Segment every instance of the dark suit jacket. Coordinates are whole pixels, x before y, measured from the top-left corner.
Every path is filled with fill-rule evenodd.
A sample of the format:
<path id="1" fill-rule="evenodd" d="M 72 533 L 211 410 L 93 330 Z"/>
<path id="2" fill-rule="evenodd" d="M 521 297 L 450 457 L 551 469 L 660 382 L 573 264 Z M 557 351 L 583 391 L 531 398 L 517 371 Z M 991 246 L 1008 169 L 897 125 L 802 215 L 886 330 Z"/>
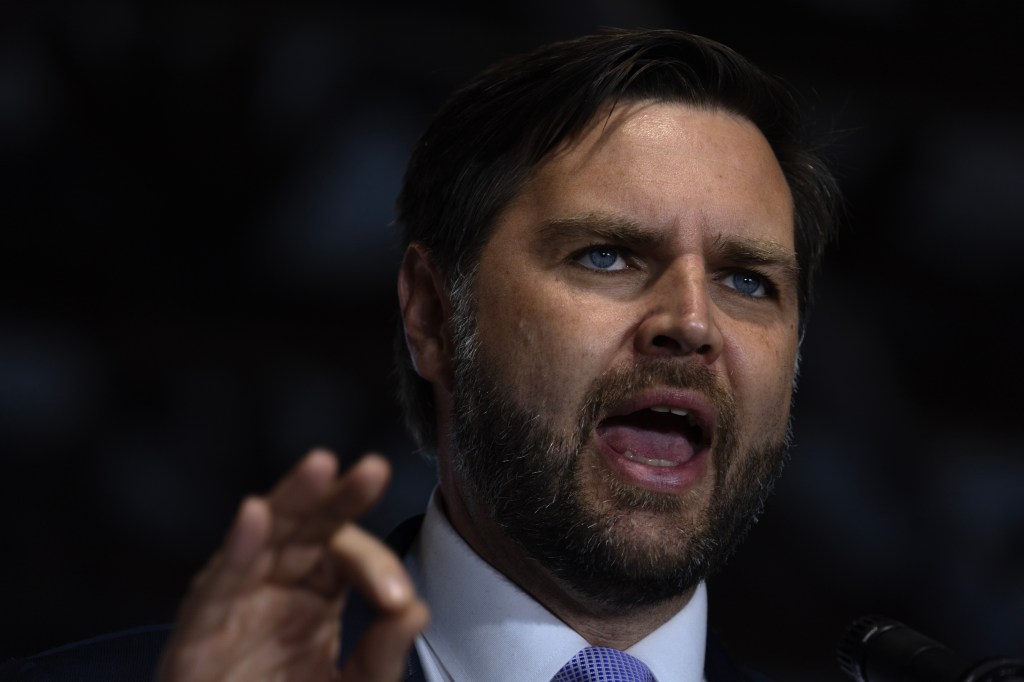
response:
<path id="1" fill-rule="evenodd" d="M 172 627 L 164 625 L 136 629 L 100 637 L 54 649 L 19 661 L 11 661 L 0 667 L 0 682 L 151 682 L 160 654 Z M 713 637 L 709 636 L 705 665 L 705 672 L 708 682 L 769 682 L 764 677 L 738 668 L 729 658 Z M 373 617 L 372 609 L 353 594 L 343 616 L 341 660 L 345 658 Z M 404 555 L 418 532 L 422 517 L 418 517 L 401 524 L 387 541 L 399 555 Z M 406 682 L 425 682 L 418 657 L 413 649 L 408 662 Z"/>

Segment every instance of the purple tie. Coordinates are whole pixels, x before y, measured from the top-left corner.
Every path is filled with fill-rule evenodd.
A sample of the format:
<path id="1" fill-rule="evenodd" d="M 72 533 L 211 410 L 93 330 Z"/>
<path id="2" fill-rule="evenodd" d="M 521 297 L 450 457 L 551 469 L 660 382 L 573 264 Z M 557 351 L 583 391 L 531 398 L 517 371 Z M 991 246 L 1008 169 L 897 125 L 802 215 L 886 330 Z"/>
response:
<path id="1" fill-rule="evenodd" d="M 551 682 L 655 682 L 654 676 L 644 663 L 632 656 L 619 650 L 602 647 L 589 647 L 581 650 L 556 674 Z"/>

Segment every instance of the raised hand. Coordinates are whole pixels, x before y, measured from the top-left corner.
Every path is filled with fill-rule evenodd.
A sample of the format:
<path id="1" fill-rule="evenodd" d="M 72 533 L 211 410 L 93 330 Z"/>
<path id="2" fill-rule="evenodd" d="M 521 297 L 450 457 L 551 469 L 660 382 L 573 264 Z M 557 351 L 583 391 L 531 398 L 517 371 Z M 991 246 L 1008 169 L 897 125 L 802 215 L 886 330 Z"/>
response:
<path id="1" fill-rule="evenodd" d="M 419 600 L 399 559 L 387 547 L 353 523 L 383 494 L 391 470 L 380 456 L 368 455 L 338 479 L 336 457 L 319 449 L 306 456 L 267 496 L 244 499 L 223 545 L 194 580 L 160 664 L 157 682 L 292 682 L 350 681 L 395 682 L 403 676 L 406 656 L 416 635 L 425 627 L 429 616 L 425 604 Z M 348 590 L 354 586 L 381 612 L 339 673 L 336 666 L 340 636 L 340 617 Z"/>

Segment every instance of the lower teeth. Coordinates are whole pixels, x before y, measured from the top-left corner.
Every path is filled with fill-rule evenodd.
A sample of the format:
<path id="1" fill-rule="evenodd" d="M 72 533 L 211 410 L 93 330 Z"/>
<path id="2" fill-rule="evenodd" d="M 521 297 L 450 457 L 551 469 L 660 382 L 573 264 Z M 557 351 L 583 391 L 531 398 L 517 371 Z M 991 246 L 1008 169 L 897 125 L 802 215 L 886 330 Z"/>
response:
<path id="1" fill-rule="evenodd" d="M 626 450 L 622 455 L 627 459 L 648 465 L 663 467 L 674 466 L 674 463 L 663 459 L 652 459 L 637 455 L 628 450 Z"/>

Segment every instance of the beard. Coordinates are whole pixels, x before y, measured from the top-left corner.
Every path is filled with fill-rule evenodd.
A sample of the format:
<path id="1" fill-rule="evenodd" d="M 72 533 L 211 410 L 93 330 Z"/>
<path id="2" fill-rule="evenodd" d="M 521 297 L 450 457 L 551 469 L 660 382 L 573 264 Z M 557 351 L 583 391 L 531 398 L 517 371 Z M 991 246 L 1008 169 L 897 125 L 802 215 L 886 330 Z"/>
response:
<path id="1" fill-rule="evenodd" d="M 476 509 L 484 511 L 528 558 L 597 607 L 632 610 L 654 605 L 684 594 L 723 565 L 759 515 L 785 461 L 790 439 L 790 427 L 741 452 L 737 441 L 735 403 L 706 366 L 676 358 L 651 358 L 627 367 L 610 370 L 594 381 L 583 398 L 575 424 L 553 424 L 543 409 L 520 404 L 499 374 L 500 364 L 487 357 L 476 336 L 474 320 L 464 301 L 455 314 L 455 373 L 450 450 L 456 472 Z M 718 419 L 712 445 L 710 494 L 701 499 L 700 485 L 679 495 L 650 491 L 621 481 L 596 457 L 586 456 L 601 417 L 613 405 L 652 386 L 697 389 L 710 399 Z M 596 478 L 605 494 L 596 494 L 591 482 Z"/>

